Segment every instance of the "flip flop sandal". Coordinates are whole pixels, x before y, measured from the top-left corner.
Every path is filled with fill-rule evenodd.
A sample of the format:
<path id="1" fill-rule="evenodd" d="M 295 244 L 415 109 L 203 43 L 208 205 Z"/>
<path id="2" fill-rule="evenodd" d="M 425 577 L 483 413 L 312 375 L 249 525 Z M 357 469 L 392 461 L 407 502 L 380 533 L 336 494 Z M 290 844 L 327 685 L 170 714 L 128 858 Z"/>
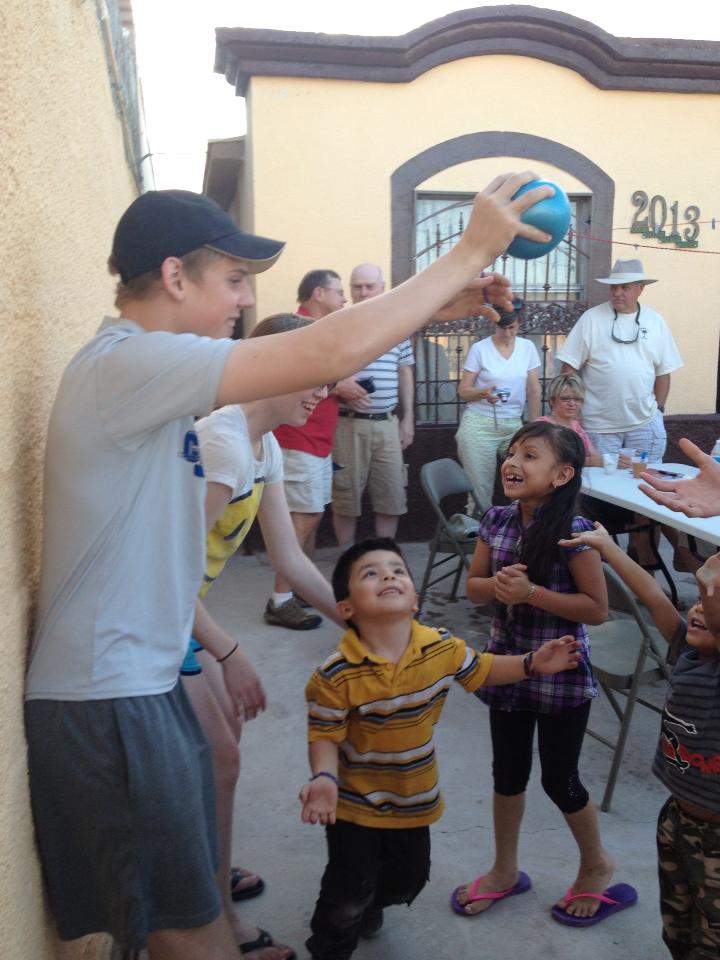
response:
<path id="1" fill-rule="evenodd" d="M 265 930 L 258 928 L 259 934 L 256 940 L 237 945 L 240 953 L 244 955 L 261 949 L 270 947 L 277 946 L 274 941 L 271 935 Z M 285 960 L 296 960 L 296 953 L 292 951 Z"/>
<path id="2" fill-rule="evenodd" d="M 468 892 L 468 901 L 464 904 L 460 903 L 458 897 L 461 887 L 456 887 L 451 896 L 450 903 L 453 910 L 456 914 L 469 918 L 478 916 L 487 911 L 482 911 L 478 913 L 467 913 L 464 908 L 471 903 L 484 900 L 491 901 L 491 906 L 496 901 L 522 893 L 531 889 L 532 883 L 529 877 L 523 871 L 519 871 L 517 882 L 510 888 L 497 892 L 490 891 L 478 892 L 478 888 L 485 876 L 477 877 L 472 883 Z"/>
<path id="3" fill-rule="evenodd" d="M 551 908 L 551 914 L 555 920 L 566 925 L 578 927 L 585 927 L 595 925 L 615 913 L 635 904 L 638 899 L 637 891 L 630 884 L 620 883 L 608 887 L 602 894 L 591 892 L 574 894 L 570 887 L 563 898 L 569 902 L 585 897 L 600 900 L 600 906 L 598 910 L 593 916 L 585 917 L 580 917 L 567 913 L 567 910 L 556 905 Z"/>
<path id="4" fill-rule="evenodd" d="M 232 901 L 237 902 L 253 898 L 261 894 L 265 888 L 265 883 L 259 876 L 257 881 L 249 886 L 243 887 L 239 886 L 243 879 L 253 875 L 252 872 L 239 868 L 232 868 L 230 874 L 230 884 Z"/>

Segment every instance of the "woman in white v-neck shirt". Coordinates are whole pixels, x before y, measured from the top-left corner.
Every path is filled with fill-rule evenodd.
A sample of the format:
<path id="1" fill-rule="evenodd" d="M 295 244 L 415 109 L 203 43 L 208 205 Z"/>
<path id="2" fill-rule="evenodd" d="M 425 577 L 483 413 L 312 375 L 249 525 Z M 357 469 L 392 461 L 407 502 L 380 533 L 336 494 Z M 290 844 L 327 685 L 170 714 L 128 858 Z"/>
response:
<path id="1" fill-rule="evenodd" d="M 505 444 L 522 424 L 522 415 L 527 401 L 529 421 L 536 419 L 541 414 L 541 387 L 538 373 L 540 361 L 537 349 L 531 341 L 517 336 L 520 324 L 519 307 L 513 312 L 502 314 L 493 335 L 471 345 L 464 364 L 464 371 L 457 392 L 467 405 L 456 436 L 459 458 L 483 509 L 491 506 L 498 448 Z"/>

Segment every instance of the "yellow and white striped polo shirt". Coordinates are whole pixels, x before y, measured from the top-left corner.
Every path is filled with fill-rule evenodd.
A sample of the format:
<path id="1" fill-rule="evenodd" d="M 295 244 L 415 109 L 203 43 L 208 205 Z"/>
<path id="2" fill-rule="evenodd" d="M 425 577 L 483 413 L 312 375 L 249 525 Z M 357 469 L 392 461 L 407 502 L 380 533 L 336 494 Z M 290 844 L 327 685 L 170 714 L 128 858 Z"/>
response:
<path id="1" fill-rule="evenodd" d="M 340 776 L 337 818 L 365 826 L 404 828 L 429 825 L 440 817 L 443 810 L 432 731 L 439 718 L 452 681 L 457 681 L 470 693 L 485 682 L 493 660 L 492 654 L 479 654 L 445 630 L 426 627 L 413 620 L 410 641 L 399 663 L 392 663 L 367 650 L 353 629 L 345 634 L 337 650 L 314 673 L 306 688 L 309 712 L 309 741 L 328 739 L 339 744 Z"/>

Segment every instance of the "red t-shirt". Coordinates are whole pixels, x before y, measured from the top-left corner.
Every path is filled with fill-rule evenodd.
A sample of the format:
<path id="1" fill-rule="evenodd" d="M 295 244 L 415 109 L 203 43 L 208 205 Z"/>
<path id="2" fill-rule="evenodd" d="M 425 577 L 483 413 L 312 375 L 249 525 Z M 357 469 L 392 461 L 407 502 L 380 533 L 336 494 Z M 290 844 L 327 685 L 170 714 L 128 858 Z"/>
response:
<path id="1" fill-rule="evenodd" d="M 305 425 L 301 427 L 286 425 L 281 425 L 273 431 L 276 438 L 281 448 L 306 452 L 321 458 L 326 457 L 332 450 L 334 436 L 337 424 L 339 404 L 337 398 L 331 395 L 319 403 Z M 295 312 L 302 316 L 309 316 L 308 312 L 301 305 Z"/>

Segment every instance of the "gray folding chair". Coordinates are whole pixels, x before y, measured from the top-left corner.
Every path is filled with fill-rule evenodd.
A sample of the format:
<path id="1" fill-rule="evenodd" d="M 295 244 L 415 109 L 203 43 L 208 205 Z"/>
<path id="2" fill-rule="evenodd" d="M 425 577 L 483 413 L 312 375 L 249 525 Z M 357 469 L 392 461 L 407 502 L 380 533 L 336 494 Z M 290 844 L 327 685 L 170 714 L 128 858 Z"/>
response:
<path id="1" fill-rule="evenodd" d="M 608 565 L 603 564 L 611 614 L 616 615 L 603 624 L 589 627 L 592 666 L 596 679 L 605 693 L 620 723 L 617 739 L 613 741 L 588 728 L 587 733 L 613 750 L 613 759 L 601 806 L 604 813 L 609 810 L 623 755 L 635 706 L 637 702 L 660 714 L 663 709 L 637 695 L 641 685 L 668 679 L 671 671 L 667 661 L 668 645 L 654 626 L 647 622 L 638 604 L 619 576 Z M 615 694 L 623 694 L 626 698 L 624 710 Z"/>
<path id="2" fill-rule="evenodd" d="M 429 545 L 429 554 L 419 595 L 419 613 L 422 609 L 428 588 L 451 576 L 454 576 L 450 597 L 455 598 L 463 569 L 469 569 L 469 557 L 474 551 L 476 541 L 461 539 L 450 525 L 441 503 L 447 496 L 470 494 L 478 512 L 483 512 L 475 496 L 472 486 L 461 466 L 454 460 L 443 458 L 423 465 L 420 472 L 421 486 L 428 499 L 437 518 L 435 533 Z M 444 568 L 440 575 L 432 579 L 433 571 Z"/>

